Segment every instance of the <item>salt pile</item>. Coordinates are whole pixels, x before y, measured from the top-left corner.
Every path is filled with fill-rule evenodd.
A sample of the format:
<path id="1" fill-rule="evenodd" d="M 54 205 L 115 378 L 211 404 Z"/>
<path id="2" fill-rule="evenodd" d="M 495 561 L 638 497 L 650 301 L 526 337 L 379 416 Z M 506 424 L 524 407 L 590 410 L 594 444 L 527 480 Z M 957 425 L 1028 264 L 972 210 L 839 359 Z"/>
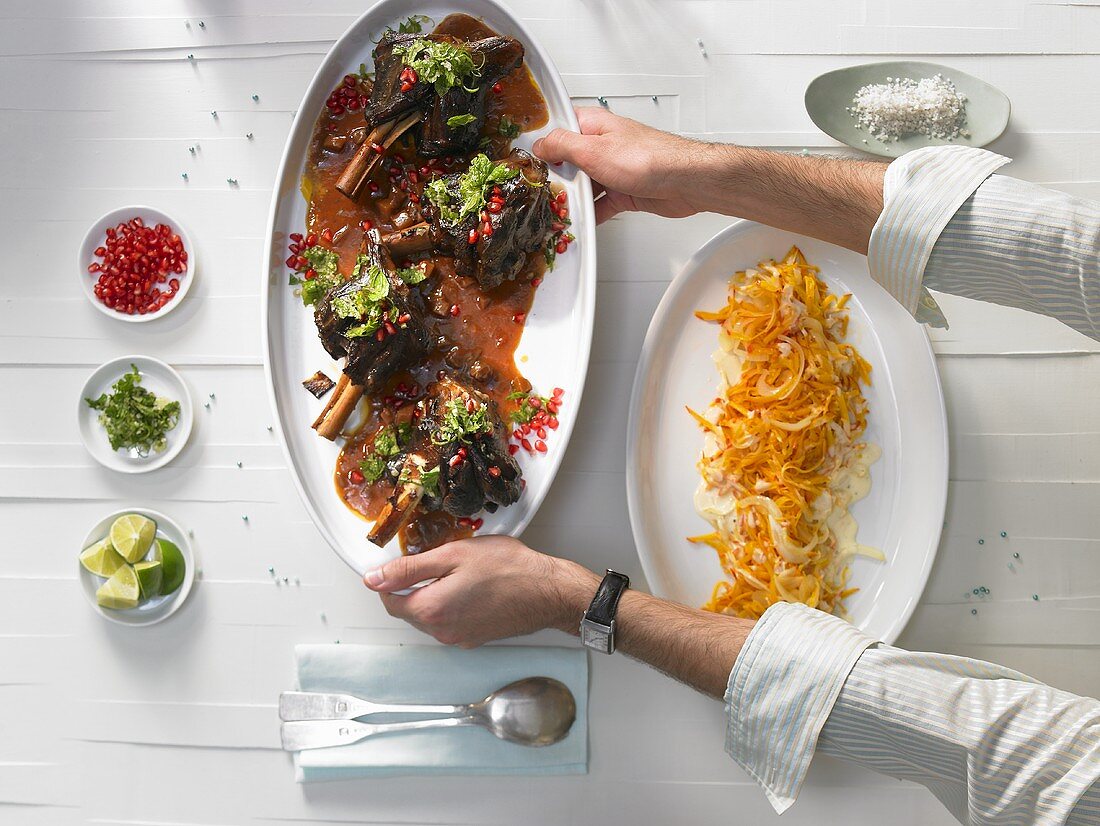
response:
<path id="1" fill-rule="evenodd" d="M 965 121 L 965 96 L 959 93 L 952 82 L 938 74 L 932 77 L 915 80 L 908 78 L 887 78 L 886 84 L 871 84 L 860 87 L 847 111 L 856 118 L 858 128 L 866 130 L 879 141 L 888 142 L 909 134 L 922 134 L 935 139 L 952 140 L 960 135 Z"/>

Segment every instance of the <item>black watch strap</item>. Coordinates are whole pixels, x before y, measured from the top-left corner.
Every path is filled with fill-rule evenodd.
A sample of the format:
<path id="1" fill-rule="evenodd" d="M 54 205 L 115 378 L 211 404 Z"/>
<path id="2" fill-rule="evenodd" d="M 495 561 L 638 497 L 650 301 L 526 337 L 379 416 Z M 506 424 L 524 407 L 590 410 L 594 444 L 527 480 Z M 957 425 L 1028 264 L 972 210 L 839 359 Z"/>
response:
<path id="1" fill-rule="evenodd" d="M 615 650 L 615 621 L 618 605 L 623 593 L 629 586 L 629 577 L 609 568 L 581 622 L 581 640 L 586 647 L 609 654 Z"/>

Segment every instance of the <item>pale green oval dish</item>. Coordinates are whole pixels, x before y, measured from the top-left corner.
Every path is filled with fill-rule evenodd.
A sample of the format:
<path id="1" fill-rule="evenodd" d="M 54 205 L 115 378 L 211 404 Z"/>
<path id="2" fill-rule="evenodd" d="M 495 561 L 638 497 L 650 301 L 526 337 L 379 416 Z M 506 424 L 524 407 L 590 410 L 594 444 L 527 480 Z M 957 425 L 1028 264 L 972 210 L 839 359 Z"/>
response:
<path id="1" fill-rule="evenodd" d="M 1000 136 L 1008 124 L 1011 106 L 1006 95 L 991 85 L 964 72 L 937 64 L 911 61 L 898 61 L 864 64 L 831 71 L 818 77 L 809 84 L 805 96 L 806 111 L 819 129 L 837 140 L 859 150 L 890 158 L 896 157 L 917 148 L 940 145 L 985 146 Z M 879 141 L 867 132 L 856 127 L 856 120 L 847 110 L 858 90 L 866 84 L 885 83 L 887 78 L 928 78 L 937 74 L 944 75 L 966 98 L 966 122 L 962 134 L 952 140 L 935 139 L 922 134 L 911 134 L 890 142 Z"/>

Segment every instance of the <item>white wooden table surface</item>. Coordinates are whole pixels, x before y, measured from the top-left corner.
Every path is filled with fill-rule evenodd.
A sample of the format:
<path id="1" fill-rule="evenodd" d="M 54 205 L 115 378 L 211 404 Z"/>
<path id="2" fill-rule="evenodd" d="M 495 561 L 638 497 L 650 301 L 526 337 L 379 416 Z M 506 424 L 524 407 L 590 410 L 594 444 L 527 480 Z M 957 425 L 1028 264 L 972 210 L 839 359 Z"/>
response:
<path id="1" fill-rule="evenodd" d="M 292 683 L 292 646 L 302 642 L 417 642 L 425 639 L 389 617 L 323 543 L 300 504 L 271 433 L 260 359 L 258 295 L 269 190 L 294 108 L 325 51 L 363 8 L 365 0 L 102 0 L 4 0 L 0 17 L 0 388 L 0 822 L 7 824 L 416 824 L 767 823 L 775 819 L 761 793 L 724 755 L 721 707 L 623 657 L 593 661 L 589 776 L 565 778 L 397 779 L 299 787 L 277 741 L 275 697 Z M 1095 0 L 1028 2 L 743 0 L 739 2 L 516 0 L 515 9 L 552 53 L 578 103 L 605 96 L 613 110 L 685 133 L 766 146 L 835 151 L 803 112 L 802 95 L 809 79 L 830 68 L 900 55 L 943 62 L 985 78 L 1012 98 L 1012 123 L 994 148 L 1017 159 L 1006 172 L 1100 199 L 1100 7 Z M 951 426 L 951 498 L 937 565 L 901 644 L 994 659 L 1076 692 L 1100 692 L 1100 347 L 1044 319 L 947 298 L 951 331 L 934 333 Z M 598 324 L 582 416 L 557 483 L 525 537 L 534 546 L 643 580 L 631 540 L 624 494 L 624 425 L 635 362 L 648 319 L 666 285 L 693 250 L 727 222 L 710 216 L 675 223 L 633 215 L 599 230 L 599 316 L 616 322 Z M 86 529 L 108 511 L 133 503 L 159 508 L 193 529 L 203 576 L 186 608 L 164 625 L 137 631 L 110 625 L 93 614 L 77 590 L 74 558 Z M 78 441 L 74 413 L 82 380 L 101 361 L 138 351 L 179 366 L 197 401 L 216 395 L 184 453 L 167 470 L 126 478 L 95 466 Z M 78 291 L 76 248 L 90 221 L 115 206 L 142 202 L 167 208 L 190 227 L 201 271 L 183 309 L 156 323 L 125 326 L 94 311 Z M 932 824 L 950 820 L 925 790 L 821 759 L 786 823 Z M 992 591 L 975 617 L 963 592 L 980 584 Z M 272 585 L 269 564 L 291 583 Z M 536 641 L 567 643 L 549 632 Z"/>

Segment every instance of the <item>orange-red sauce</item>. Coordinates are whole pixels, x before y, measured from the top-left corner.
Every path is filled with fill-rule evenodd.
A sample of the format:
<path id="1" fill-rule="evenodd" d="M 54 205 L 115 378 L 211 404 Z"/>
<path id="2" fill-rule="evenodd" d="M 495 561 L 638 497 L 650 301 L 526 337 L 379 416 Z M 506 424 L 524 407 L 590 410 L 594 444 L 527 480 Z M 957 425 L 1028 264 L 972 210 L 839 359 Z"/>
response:
<path id="1" fill-rule="evenodd" d="M 519 277 L 490 292 L 483 292 L 474 279 L 457 276 L 450 258 L 436 257 L 433 275 L 421 285 L 428 310 L 427 320 L 432 342 L 446 341 L 444 347 L 436 346 L 417 368 L 395 375 L 384 390 L 361 404 L 361 427 L 347 438 L 337 462 L 334 477 L 336 490 L 346 504 L 365 519 L 373 520 L 393 490 L 392 480 L 357 484 L 350 479 L 368 453 L 376 432 L 382 425 L 408 417 L 413 403 L 396 408 L 392 397 L 400 384 L 417 388 L 420 394 L 439 372 L 458 373 L 458 369 L 446 359 L 451 348 L 458 348 L 455 364 L 480 361 L 488 377 L 475 383 L 495 400 L 505 421 L 518 403 L 507 398 L 510 393 L 531 389 L 515 363 L 514 354 L 537 287 L 532 280 L 543 275 L 546 265 L 542 251 L 533 252 Z M 371 175 L 378 192 L 366 191 L 356 203 L 335 189 L 335 182 L 357 148 L 365 123 L 361 109 L 334 115 L 327 107 L 316 122 L 301 189 L 308 203 L 307 231 L 320 236 L 326 229 L 333 235 L 329 246 L 340 254 L 341 271 L 349 275 L 365 233 L 363 220 L 384 233 L 403 228 L 401 216 L 408 203 L 406 193 L 393 186 L 384 162 Z M 545 101 L 525 64 L 502 80 L 500 92 L 489 93 L 486 133 L 494 137 L 489 157 L 502 157 L 510 142 L 495 134 L 502 115 L 506 115 L 525 132 L 542 126 L 549 120 Z M 411 554 L 472 534 L 446 513 L 421 513 L 400 532 L 402 547 Z M 460 13 L 446 17 L 434 31 L 473 40 L 496 34 L 479 20 Z M 428 166 L 428 160 L 419 157 L 408 135 L 392 145 L 387 155 L 397 154 L 418 167 Z M 447 171 L 465 169 L 467 156 L 443 165 Z"/>

